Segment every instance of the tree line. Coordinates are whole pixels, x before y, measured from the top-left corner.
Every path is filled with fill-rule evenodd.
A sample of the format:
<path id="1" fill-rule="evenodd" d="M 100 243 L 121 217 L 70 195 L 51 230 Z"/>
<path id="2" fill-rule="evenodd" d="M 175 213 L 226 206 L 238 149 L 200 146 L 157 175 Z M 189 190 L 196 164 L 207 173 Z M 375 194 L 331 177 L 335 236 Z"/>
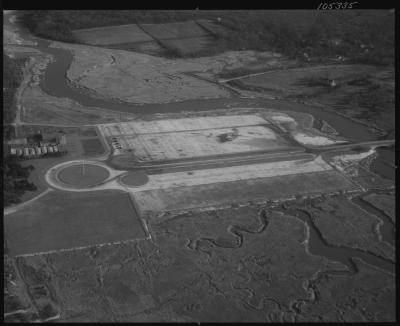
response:
<path id="1" fill-rule="evenodd" d="M 25 65 L 27 58 L 11 58 L 4 54 L 3 55 L 3 123 L 11 123 L 14 121 L 16 113 L 16 104 L 15 95 L 16 91 L 20 84 L 23 78 L 23 66 Z"/>
<path id="2" fill-rule="evenodd" d="M 301 57 L 305 52 L 311 56 L 324 56 L 343 55 L 356 62 L 383 65 L 392 64 L 394 59 L 394 14 L 386 10 L 316 11 L 304 11 L 230 10 L 213 10 L 209 11 L 201 10 L 124 10 L 33 10 L 22 14 L 22 23 L 35 34 L 46 38 L 69 42 L 77 42 L 73 35 L 72 30 L 77 29 L 123 24 L 144 23 L 161 23 L 182 21 L 194 19 L 211 19 L 227 29 L 223 32 L 215 35 L 218 40 L 215 51 L 219 52 L 229 50 L 244 50 L 277 51 L 292 57 Z M 335 39 L 340 39 L 340 43 L 331 42 Z M 182 55 L 176 52 L 176 56 Z"/>
<path id="3" fill-rule="evenodd" d="M 18 162 L 16 158 L 9 155 L 3 158 L 3 194 L 4 206 L 6 207 L 12 204 L 17 204 L 21 202 L 21 198 L 23 194 L 27 191 L 34 191 L 38 188 L 34 184 L 28 181 L 30 173 L 34 168 L 32 165 L 26 167 L 22 167 Z"/>

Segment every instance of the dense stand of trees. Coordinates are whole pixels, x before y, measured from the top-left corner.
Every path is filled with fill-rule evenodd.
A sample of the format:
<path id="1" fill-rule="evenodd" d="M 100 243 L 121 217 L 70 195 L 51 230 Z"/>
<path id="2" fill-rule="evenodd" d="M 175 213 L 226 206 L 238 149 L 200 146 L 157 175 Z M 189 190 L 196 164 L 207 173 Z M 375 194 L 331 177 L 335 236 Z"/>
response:
<path id="1" fill-rule="evenodd" d="M 38 188 L 32 183 L 28 182 L 29 173 L 35 168 L 31 165 L 26 167 L 22 167 L 18 162 L 16 158 L 11 156 L 6 156 L 3 160 L 3 195 L 4 205 L 8 206 L 12 204 L 16 204 L 21 202 L 21 196 L 27 191 L 34 191 Z"/>
<path id="2" fill-rule="evenodd" d="M 28 181 L 29 175 L 34 166 L 31 165 L 25 168 L 20 165 L 16 157 L 9 156 L 3 153 L 3 195 L 4 205 L 7 206 L 21 202 L 21 197 L 25 191 L 32 191 L 36 190 L 36 186 Z M 3 54 L 3 123 L 10 123 L 14 121 L 16 112 L 16 106 L 15 93 L 21 82 L 23 77 L 23 73 L 22 68 L 25 64 L 27 59 L 23 58 L 13 59 Z M 14 135 L 14 126 L 5 126 L 3 129 L 3 134 L 5 139 L 11 139 Z"/>
<path id="3" fill-rule="evenodd" d="M 275 50 L 292 57 L 301 56 L 305 52 L 311 56 L 322 56 L 343 55 L 357 62 L 376 64 L 393 64 L 394 52 L 394 13 L 387 10 L 371 11 L 350 10 L 346 11 L 286 11 L 217 10 L 213 11 L 195 10 L 150 10 L 98 10 L 94 11 L 62 10 L 35 10 L 26 12 L 22 16 L 22 22 L 35 34 L 52 39 L 70 42 L 76 42 L 71 31 L 75 29 L 134 23 L 160 23 L 182 21 L 193 19 L 213 19 L 226 28 L 227 32 L 217 35 L 218 44 L 213 50 L 217 52 L 228 50 Z M 341 42 L 331 42 L 338 38 Z"/>
<path id="4" fill-rule="evenodd" d="M 10 123 L 14 121 L 16 112 L 16 107 L 15 94 L 16 90 L 19 86 L 23 78 L 23 73 L 22 69 L 27 59 L 23 58 L 11 58 L 3 54 L 3 123 Z"/>

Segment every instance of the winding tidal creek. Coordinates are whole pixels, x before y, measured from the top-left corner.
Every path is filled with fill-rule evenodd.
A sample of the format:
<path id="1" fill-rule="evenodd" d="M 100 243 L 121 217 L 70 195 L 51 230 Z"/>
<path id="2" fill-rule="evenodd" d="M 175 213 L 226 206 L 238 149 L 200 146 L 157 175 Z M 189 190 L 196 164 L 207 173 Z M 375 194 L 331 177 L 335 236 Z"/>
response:
<path id="1" fill-rule="evenodd" d="M 313 115 L 316 119 L 324 120 L 346 138 L 353 141 L 361 141 L 374 140 L 378 138 L 369 128 L 331 111 L 324 110 L 320 108 L 293 102 L 275 100 L 234 97 L 230 98 L 191 100 L 181 102 L 161 104 L 147 104 L 143 105 L 118 102 L 114 100 L 97 98 L 92 96 L 86 91 L 72 85 L 66 77 L 67 73 L 73 59 L 72 52 L 64 49 L 49 47 L 52 42 L 34 37 L 26 31 L 19 27 L 20 34 L 23 38 L 37 42 L 37 45 L 32 47 L 44 53 L 54 56 L 55 60 L 49 64 L 41 80 L 41 88 L 51 96 L 71 99 L 85 106 L 102 108 L 116 111 L 132 113 L 140 115 L 159 113 L 194 111 L 199 111 L 246 107 L 255 107 L 308 113 Z M 334 246 L 327 244 L 314 224 L 312 218 L 308 212 L 298 209 L 287 209 L 280 207 L 276 209 L 284 214 L 293 216 L 301 220 L 309 226 L 310 232 L 309 249 L 312 254 L 325 257 L 331 260 L 340 262 L 348 267 L 348 273 L 357 273 L 357 267 L 352 258 L 360 258 L 366 263 L 394 274 L 395 270 L 394 262 L 361 250 L 345 247 Z M 367 204 L 360 198 L 355 198 L 354 202 L 373 214 L 377 215 L 384 222 L 381 228 L 383 240 L 393 245 L 395 241 L 394 227 L 386 215 Z M 378 150 L 379 160 L 385 162 L 394 158 L 394 151 L 388 154 L 386 150 Z M 395 175 L 391 172 L 387 172 L 391 163 L 386 164 L 384 168 L 377 166 L 382 163 L 377 163 L 371 168 L 385 170 L 381 173 L 390 178 Z M 6 18 L 5 23 L 10 24 Z"/>

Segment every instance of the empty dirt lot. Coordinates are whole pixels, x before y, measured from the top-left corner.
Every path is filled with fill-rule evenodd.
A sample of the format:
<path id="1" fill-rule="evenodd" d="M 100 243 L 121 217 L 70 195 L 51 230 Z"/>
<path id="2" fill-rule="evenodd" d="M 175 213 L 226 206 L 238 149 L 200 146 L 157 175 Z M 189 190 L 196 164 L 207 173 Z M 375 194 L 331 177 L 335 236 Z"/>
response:
<path id="1" fill-rule="evenodd" d="M 114 154 L 126 153 L 130 155 L 134 155 L 137 160 L 146 162 L 147 161 L 174 160 L 174 159 L 217 155 L 263 151 L 289 150 L 292 145 L 274 131 L 267 127 L 269 122 L 256 115 L 248 115 L 238 116 L 227 116 L 205 117 L 160 120 L 101 125 L 100 129 L 108 141 L 117 141 L 122 148 Z M 230 141 L 222 141 L 220 136 L 234 134 L 234 138 Z"/>
<path id="2" fill-rule="evenodd" d="M 247 179 L 235 181 L 228 181 L 221 183 L 200 184 L 192 186 L 188 185 L 180 187 L 139 191 L 135 191 L 133 195 L 138 206 L 142 213 L 149 213 L 157 215 L 163 212 L 176 212 L 185 211 L 193 209 L 223 207 L 240 204 L 247 204 L 250 202 L 264 202 L 268 200 L 280 200 L 297 196 L 306 196 L 343 191 L 357 190 L 359 188 L 349 181 L 341 174 L 333 170 L 323 172 L 303 173 L 262 178 Z"/>

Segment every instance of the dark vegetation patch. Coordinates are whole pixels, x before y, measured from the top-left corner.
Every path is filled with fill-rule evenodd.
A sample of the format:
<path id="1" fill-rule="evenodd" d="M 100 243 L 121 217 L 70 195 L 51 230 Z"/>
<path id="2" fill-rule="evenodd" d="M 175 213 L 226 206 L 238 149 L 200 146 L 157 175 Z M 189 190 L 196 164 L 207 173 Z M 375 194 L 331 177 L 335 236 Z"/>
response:
<path id="1" fill-rule="evenodd" d="M 213 34 L 218 40 L 219 47 L 209 47 L 209 54 L 230 50 L 275 50 L 292 57 L 298 56 L 303 57 L 305 52 L 309 56 L 331 57 L 336 55 L 345 56 L 353 62 L 375 64 L 393 64 L 394 52 L 394 14 L 386 10 L 357 10 L 336 12 L 332 11 L 289 11 L 243 10 L 239 11 L 231 10 L 213 10 L 209 11 L 199 10 L 116 10 L 111 12 L 107 10 L 61 10 L 34 10 L 23 12 L 22 19 L 23 24 L 35 34 L 46 38 L 69 42 L 77 42 L 71 31 L 78 29 L 125 24 L 153 24 L 208 19 L 224 29 L 212 28 L 202 21 L 201 26 Z M 186 54 L 175 50 L 177 56 Z"/>
<path id="2" fill-rule="evenodd" d="M 87 138 L 85 139 L 80 139 L 85 155 L 99 155 L 103 153 L 104 152 L 104 148 L 100 139 L 98 138 Z"/>
<path id="3" fill-rule="evenodd" d="M 27 180 L 29 179 L 30 172 L 35 168 L 31 165 L 26 167 L 22 167 L 18 162 L 16 158 L 10 156 L 6 156 L 3 160 L 3 194 L 4 206 L 6 207 L 12 204 L 17 204 L 21 202 L 21 198 L 26 191 L 34 191 L 37 189 L 35 185 Z"/>
<path id="4" fill-rule="evenodd" d="M 14 121 L 16 114 L 16 102 L 15 95 L 16 91 L 20 84 L 23 78 L 23 73 L 22 69 L 26 62 L 27 58 L 17 58 L 13 59 L 3 54 L 3 123 L 11 123 Z"/>

